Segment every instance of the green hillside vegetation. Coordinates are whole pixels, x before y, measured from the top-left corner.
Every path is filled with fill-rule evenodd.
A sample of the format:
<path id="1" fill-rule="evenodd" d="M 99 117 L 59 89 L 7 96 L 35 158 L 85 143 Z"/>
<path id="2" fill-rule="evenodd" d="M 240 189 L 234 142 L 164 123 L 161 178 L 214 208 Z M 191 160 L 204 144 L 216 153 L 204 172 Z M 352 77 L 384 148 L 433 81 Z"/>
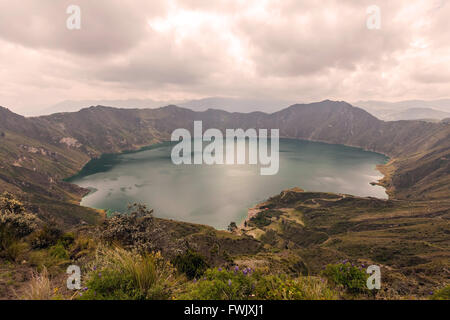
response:
<path id="1" fill-rule="evenodd" d="M 0 107 L 0 192 L 9 191 L 1 197 L 0 220 L 0 298 L 55 299 L 405 299 L 448 299 L 450 184 L 450 126 L 448 122 L 401 121 L 384 122 L 344 102 L 323 101 L 319 103 L 293 106 L 272 114 L 258 112 L 245 114 L 212 110 L 197 112 L 173 106 L 157 109 L 119 109 L 104 107 L 91 107 L 75 113 L 63 113 L 33 118 L 25 118 Z M 134 150 L 168 140 L 174 128 L 192 128 L 193 120 L 203 120 L 203 128 L 280 128 L 280 137 L 302 139 L 349 145 L 387 154 L 391 158 L 389 163 L 379 168 L 386 177 L 379 183 L 388 189 L 389 200 L 316 192 L 304 192 L 298 189 L 287 190 L 259 205 L 243 226 L 224 232 L 208 226 L 154 218 L 151 210 L 137 204 L 131 207 L 128 215 L 112 215 L 107 218 L 105 212 L 79 206 L 80 199 L 89 191 L 64 181 L 78 172 L 91 160 L 105 154 Z M 82 290 L 72 292 L 65 289 L 65 268 L 71 264 L 81 265 L 86 278 Z M 372 291 L 364 290 L 365 269 L 370 264 L 381 265 L 383 289 Z"/>
<path id="2" fill-rule="evenodd" d="M 251 234 L 261 241 L 267 249 L 290 254 L 294 253 L 303 259 L 298 263 L 299 271 L 305 274 L 319 274 L 325 265 L 334 263 L 338 260 L 352 261 L 356 264 L 368 266 L 372 264 L 381 265 L 385 283 L 392 291 L 402 295 L 418 295 L 425 296 L 441 284 L 442 280 L 447 278 L 450 265 L 450 244 L 448 220 L 450 216 L 450 210 L 441 208 L 450 206 L 450 200 L 413 202 L 401 200 L 383 200 L 325 193 L 310 193 L 295 189 L 285 191 L 278 195 L 259 205 L 259 212 L 252 218 L 247 221 L 246 226 L 241 230 L 242 234 Z M 260 223 L 261 217 L 267 220 L 265 224 Z"/>
<path id="3" fill-rule="evenodd" d="M 446 227 L 439 220 L 439 212 L 431 212 L 429 217 L 408 216 L 403 219 L 405 207 L 384 201 L 376 206 L 384 207 L 392 219 L 383 223 L 369 213 L 377 208 L 371 205 L 371 210 L 362 217 L 346 210 L 355 203 L 368 203 L 367 199 L 346 196 L 337 198 L 328 194 L 310 194 L 295 190 L 284 192 L 261 205 L 261 210 L 279 210 L 284 213 L 274 217 L 272 223 L 262 228 L 261 242 L 244 234 L 255 228 L 250 218 L 247 229 L 239 229 L 240 234 L 221 231 L 205 226 L 174 222 L 168 225 L 166 220 L 154 219 L 151 210 L 139 205 L 132 206 L 128 214 L 115 216 L 95 227 L 88 226 L 76 228 L 71 232 L 63 231 L 55 225 L 43 223 L 34 215 L 26 212 L 22 204 L 8 194 L 2 194 L 0 216 L 1 263 L 0 293 L 3 298 L 44 299 L 169 299 L 236 299 L 240 300 L 265 299 L 295 300 L 300 299 L 447 299 L 447 286 L 442 281 L 448 268 L 448 241 L 445 237 Z M 65 269 L 73 263 L 82 267 L 83 280 L 82 287 L 74 292 L 67 290 Z M 382 266 L 382 290 L 369 291 L 365 284 L 368 277 L 364 269 L 374 263 Z M 311 200 L 329 202 L 323 208 L 340 207 L 333 219 L 311 219 L 313 211 L 309 211 Z M 410 238 L 416 233 L 425 233 L 429 237 L 427 242 Z M 292 215 L 300 216 L 305 226 L 288 219 Z M 351 231 L 345 233 L 343 221 L 348 223 Z M 284 208 L 294 205 L 301 208 L 289 211 Z M 13 214 L 17 219 L 4 218 Z M 263 237 L 271 233 L 272 239 Z M 280 227 L 273 224 L 289 225 Z"/>

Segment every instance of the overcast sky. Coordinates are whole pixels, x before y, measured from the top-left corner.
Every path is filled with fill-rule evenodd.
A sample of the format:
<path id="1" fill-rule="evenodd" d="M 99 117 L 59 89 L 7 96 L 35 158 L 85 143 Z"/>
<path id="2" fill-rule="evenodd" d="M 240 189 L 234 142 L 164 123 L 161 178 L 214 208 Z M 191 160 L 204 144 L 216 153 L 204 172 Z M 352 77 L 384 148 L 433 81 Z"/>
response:
<path id="1" fill-rule="evenodd" d="M 20 1 L 0 0 L 0 105 L 19 111 L 47 107 L 63 100 L 151 98 L 158 100 L 174 100 L 219 96 L 314 101 L 328 99 L 353 101 L 375 99 L 380 100 L 433 99 L 450 97 L 450 0 L 388 0 L 384 1 L 346 0 L 175 0 L 167 1 L 145 0 L 32 0 Z M 81 7 L 81 30 L 70 30 L 66 27 L 67 7 L 72 4 Z M 381 10 L 381 30 L 369 30 L 366 25 L 369 16 L 366 11 L 370 5 L 377 5 Z"/>

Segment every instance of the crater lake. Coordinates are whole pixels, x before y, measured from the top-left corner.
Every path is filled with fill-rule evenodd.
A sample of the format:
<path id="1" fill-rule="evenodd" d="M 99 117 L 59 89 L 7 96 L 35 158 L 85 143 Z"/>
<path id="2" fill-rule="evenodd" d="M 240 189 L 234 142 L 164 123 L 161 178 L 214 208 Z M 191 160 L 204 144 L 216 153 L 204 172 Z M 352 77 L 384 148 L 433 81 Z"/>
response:
<path id="1" fill-rule="evenodd" d="M 247 210 L 256 204 L 289 188 L 299 187 L 307 191 L 331 192 L 382 198 L 388 198 L 384 187 L 369 184 L 382 178 L 382 174 L 375 169 L 377 165 L 386 163 L 388 158 L 384 155 L 352 147 L 300 140 L 280 139 L 279 170 L 276 175 L 262 176 L 257 165 L 178 165 L 172 164 L 171 155 L 173 143 L 163 143 L 132 152 L 117 154 L 108 154 L 90 161 L 79 174 L 67 180 L 92 191 L 82 199 L 81 205 L 111 211 L 126 212 L 129 204 L 137 202 L 142 203 L 153 209 L 156 217 L 171 219 L 208 225 L 224 230 L 232 220 L 239 224 L 247 217 Z"/>

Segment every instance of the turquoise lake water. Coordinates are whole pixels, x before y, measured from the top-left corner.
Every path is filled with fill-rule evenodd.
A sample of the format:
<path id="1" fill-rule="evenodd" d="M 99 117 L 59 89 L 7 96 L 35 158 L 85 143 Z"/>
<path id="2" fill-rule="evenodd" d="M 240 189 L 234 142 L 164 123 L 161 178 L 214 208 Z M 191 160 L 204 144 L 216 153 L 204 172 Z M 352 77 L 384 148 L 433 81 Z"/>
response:
<path id="1" fill-rule="evenodd" d="M 321 191 L 387 198 L 384 188 L 369 184 L 383 177 L 376 169 L 376 165 L 385 163 L 388 159 L 383 155 L 351 147 L 298 140 L 280 139 L 279 174 L 261 177 L 259 167 L 255 165 L 173 165 L 170 154 L 173 144 L 167 143 L 150 147 L 136 152 L 113 155 L 105 155 L 98 159 L 93 160 L 76 176 L 69 181 L 93 191 L 82 199 L 82 205 L 94 208 L 125 212 L 129 203 L 140 202 L 154 209 L 154 216 L 209 225 L 224 230 L 232 220 L 239 223 L 247 216 L 247 209 L 288 188 L 299 187 L 308 191 Z"/>

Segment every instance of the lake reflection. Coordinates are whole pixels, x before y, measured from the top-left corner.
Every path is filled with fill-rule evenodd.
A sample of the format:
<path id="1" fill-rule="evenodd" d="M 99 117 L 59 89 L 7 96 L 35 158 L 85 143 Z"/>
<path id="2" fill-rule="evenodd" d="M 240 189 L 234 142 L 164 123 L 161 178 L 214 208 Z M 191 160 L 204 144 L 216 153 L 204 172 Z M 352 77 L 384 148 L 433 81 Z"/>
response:
<path id="1" fill-rule="evenodd" d="M 168 143 L 153 147 L 147 150 L 131 153 L 106 156 L 91 162 L 78 176 L 71 179 L 73 183 L 94 190 L 83 199 L 81 205 L 102 209 L 108 209 L 125 212 L 129 203 L 138 202 L 144 203 L 155 210 L 155 215 L 159 217 L 204 224 L 223 229 L 232 221 L 239 223 L 246 217 L 248 208 L 288 188 L 300 187 L 308 191 L 318 191 L 344 193 L 362 196 L 371 196 L 381 198 L 388 198 L 383 187 L 369 185 L 383 176 L 374 168 L 378 164 L 386 163 L 387 158 L 383 155 L 350 147 L 298 140 L 280 139 L 280 166 L 278 174 L 271 176 L 261 176 L 257 165 L 183 165 L 177 166 L 172 163 L 170 156 L 172 146 Z"/>

